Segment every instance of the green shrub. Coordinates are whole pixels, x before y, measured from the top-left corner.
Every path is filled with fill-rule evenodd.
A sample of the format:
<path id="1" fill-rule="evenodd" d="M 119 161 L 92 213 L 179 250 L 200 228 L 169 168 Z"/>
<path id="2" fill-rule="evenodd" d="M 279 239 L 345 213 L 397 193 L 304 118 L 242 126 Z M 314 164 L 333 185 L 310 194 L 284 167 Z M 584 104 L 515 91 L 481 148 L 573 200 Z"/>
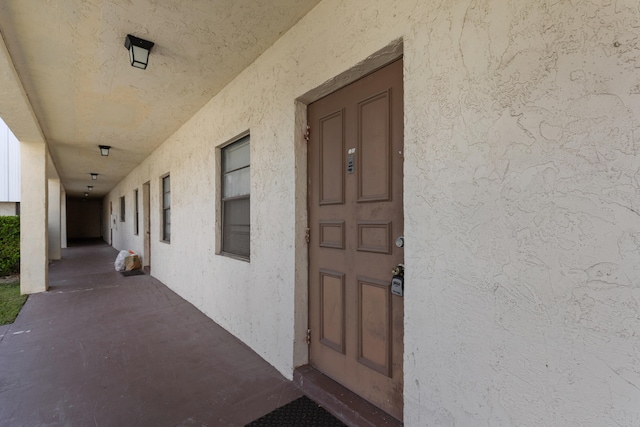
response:
<path id="1" fill-rule="evenodd" d="M 0 325 L 9 324 L 14 322 L 26 300 L 27 300 L 27 295 L 20 295 L 20 283 L 14 283 L 12 284 L 0 284 Z"/>
<path id="2" fill-rule="evenodd" d="M 20 216 L 0 216 L 0 276 L 6 276 L 19 273 L 20 269 Z"/>

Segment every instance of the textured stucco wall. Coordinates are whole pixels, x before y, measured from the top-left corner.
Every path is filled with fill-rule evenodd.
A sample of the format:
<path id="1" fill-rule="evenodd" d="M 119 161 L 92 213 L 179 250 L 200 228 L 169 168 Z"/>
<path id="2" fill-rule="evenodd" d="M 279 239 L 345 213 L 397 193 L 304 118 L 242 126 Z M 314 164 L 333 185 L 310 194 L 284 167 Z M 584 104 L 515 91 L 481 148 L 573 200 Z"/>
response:
<path id="1" fill-rule="evenodd" d="M 20 287 L 22 295 L 46 291 L 48 287 L 48 182 L 47 178 L 48 166 L 48 152 L 46 144 L 38 142 L 20 142 L 21 193 L 20 250 L 21 257 L 20 262 Z"/>
<path id="2" fill-rule="evenodd" d="M 144 219 L 143 182 L 149 181 L 149 169 L 141 166 L 119 183 L 101 202 L 103 207 L 102 230 L 104 240 L 108 242 L 111 228 L 113 232 L 113 239 L 112 246 L 119 249 L 131 250 L 144 257 Z M 139 217 L 139 227 L 138 234 L 134 235 L 134 216 L 135 212 L 134 189 L 138 189 Z M 121 222 L 120 211 L 120 199 L 123 195 L 125 199 L 125 219 Z M 159 183 L 152 179 L 152 191 L 159 191 Z M 151 198 L 155 197 L 155 206 L 159 215 L 158 198 L 159 194 L 152 194 Z M 152 229 L 153 239 L 159 238 L 158 229 Z M 112 215 L 108 214 L 110 203 L 112 207 Z"/>
<path id="3" fill-rule="evenodd" d="M 0 216 L 15 216 L 16 214 L 16 202 L 0 202 Z"/>
<path id="4" fill-rule="evenodd" d="M 474 2 L 444 2 L 445 6 L 425 9 L 422 21 L 427 28 L 405 42 L 408 68 L 406 79 L 406 199 L 407 269 L 406 411 L 411 425 L 536 425 L 571 426 L 640 425 L 640 181 L 640 88 L 639 60 L 640 15 L 637 2 L 532 2 L 482 1 Z"/>
<path id="5" fill-rule="evenodd" d="M 50 260 L 57 260 L 61 259 L 61 207 L 60 203 L 61 199 L 61 184 L 59 179 L 48 179 L 48 212 L 47 216 L 48 222 L 48 256 Z"/>
<path id="6" fill-rule="evenodd" d="M 635 2 L 577 2 L 453 1 L 449 2 L 325 0 L 183 126 L 110 194 L 116 212 L 118 197 L 151 180 L 152 273 L 254 349 L 287 376 L 306 357 L 300 343 L 306 309 L 306 262 L 304 244 L 306 166 L 301 134 L 304 110 L 295 100 L 309 101 L 364 72 L 375 60 L 359 63 L 399 39 L 403 39 L 405 75 L 405 203 L 406 269 L 405 324 L 405 424 L 409 426 L 582 425 L 640 425 L 640 201 L 638 197 L 640 169 L 640 73 L 640 12 Z M 251 133 L 252 258 L 250 263 L 215 255 L 216 147 L 249 129 Z M 170 171 L 172 179 L 172 243 L 159 243 L 159 178 Z M 142 236 L 133 237 L 128 224 L 114 233 L 114 246 L 141 250 Z"/>

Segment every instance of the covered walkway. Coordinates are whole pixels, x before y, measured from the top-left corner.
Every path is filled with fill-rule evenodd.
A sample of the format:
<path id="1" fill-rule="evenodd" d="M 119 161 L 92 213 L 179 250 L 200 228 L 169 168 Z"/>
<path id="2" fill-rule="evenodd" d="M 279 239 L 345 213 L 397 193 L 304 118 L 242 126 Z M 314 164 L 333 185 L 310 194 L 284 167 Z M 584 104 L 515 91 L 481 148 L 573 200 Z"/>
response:
<path id="1" fill-rule="evenodd" d="M 241 426 L 300 396 L 301 392 L 250 349 L 164 285 L 148 275 L 125 277 L 114 271 L 113 262 L 118 252 L 101 241 L 63 249 L 63 260 L 54 262 L 49 268 L 50 288 L 48 292 L 31 295 L 15 323 L 5 330 L 0 340 L 0 426 Z"/>

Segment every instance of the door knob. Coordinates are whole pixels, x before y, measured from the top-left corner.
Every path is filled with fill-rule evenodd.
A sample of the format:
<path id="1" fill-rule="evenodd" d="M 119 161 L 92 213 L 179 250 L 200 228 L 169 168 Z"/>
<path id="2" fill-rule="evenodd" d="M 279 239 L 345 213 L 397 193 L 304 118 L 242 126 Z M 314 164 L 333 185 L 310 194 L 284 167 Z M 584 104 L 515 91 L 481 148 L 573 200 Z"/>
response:
<path id="1" fill-rule="evenodd" d="M 403 276 L 404 274 L 404 266 L 403 264 L 399 264 L 393 268 L 392 271 L 391 271 L 394 276 Z"/>

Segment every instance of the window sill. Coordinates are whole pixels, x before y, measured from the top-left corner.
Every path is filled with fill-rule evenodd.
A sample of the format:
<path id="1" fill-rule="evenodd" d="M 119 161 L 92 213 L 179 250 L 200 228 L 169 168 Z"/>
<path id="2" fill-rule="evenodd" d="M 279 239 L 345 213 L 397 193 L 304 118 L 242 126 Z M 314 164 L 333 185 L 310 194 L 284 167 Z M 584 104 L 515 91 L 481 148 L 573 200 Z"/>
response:
<path id="1" fill-rule="evenodd" d="M 246 257 L 231 253 L 223 252 L 219 252 L 218 255 L 223 256 L 234 259 L 240 261 L 242 261 L 250 263 L 250 257 Z"/>

